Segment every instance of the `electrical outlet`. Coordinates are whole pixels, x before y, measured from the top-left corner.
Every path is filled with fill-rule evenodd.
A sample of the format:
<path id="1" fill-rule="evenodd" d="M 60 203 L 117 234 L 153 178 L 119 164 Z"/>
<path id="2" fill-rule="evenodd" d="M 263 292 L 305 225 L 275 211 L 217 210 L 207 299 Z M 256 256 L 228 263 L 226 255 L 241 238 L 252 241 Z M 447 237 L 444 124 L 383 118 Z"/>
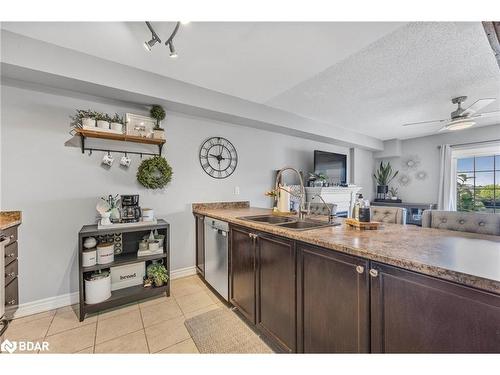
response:
<path id="1" fill-rule="evenodd" d="M 234 189 L 234 193 L 235 195 L 239 195 L 240 194 L 240 190 L 239 186 L 236 186 Z"/>

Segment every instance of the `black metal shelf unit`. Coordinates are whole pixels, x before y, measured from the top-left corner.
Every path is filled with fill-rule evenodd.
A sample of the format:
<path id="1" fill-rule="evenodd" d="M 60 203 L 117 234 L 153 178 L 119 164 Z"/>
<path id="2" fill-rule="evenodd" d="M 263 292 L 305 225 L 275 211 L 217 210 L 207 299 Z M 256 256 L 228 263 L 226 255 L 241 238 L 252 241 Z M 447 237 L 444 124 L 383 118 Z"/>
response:
<path id="1" fill-rule="evenodd" d="M 94 313 L 140 300 L 165 293 L 170 297 L 170 226 L 165 220 L 159 219 L 155 225 L 134 226 L 127 228 L 111 228 L 103 230 L 98 230 L 96 225 L 87 225 L 82 227 L 78 234 L 79 252 L 78 256 L 79 262 L 79 303 L 80 321 L 84 320 L 86 314 Z M 85 304 L 85 290 L 84 279 L 86 273 L 118 266 L 141 262 L 150 263 L 161 259 L 167 270 L 168 276 L 168 280 L 167 284 L 161 287 L 144 287 L 140 285 L 133 286 L 117 290 L 111 292 L 111 297 L 104 301 L 96 304 Z M 113 234 L 116 233 L 122 233 L 122 253 L 114 255 L 114 262 L 108 264 L 102 265 L 97 264 L 89 267 L 83 267 L 82 264 L 83 243 L 86 238 Z M 159 234 L 164 235 L 163 253 L 149 256 L 137 257 L 138 242 L 153 230 L 157 230 Z"/>

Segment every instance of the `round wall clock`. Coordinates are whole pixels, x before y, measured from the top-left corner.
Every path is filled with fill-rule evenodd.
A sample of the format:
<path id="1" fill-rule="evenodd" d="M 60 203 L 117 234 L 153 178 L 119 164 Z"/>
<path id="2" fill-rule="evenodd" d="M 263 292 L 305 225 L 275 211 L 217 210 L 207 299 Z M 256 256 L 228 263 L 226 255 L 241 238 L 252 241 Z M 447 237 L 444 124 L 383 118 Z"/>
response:
<path id="1" fill-rule="evenodd" d="M 223 137 L 211 137 L 204 142 L 200 148 L 199 157 L 200 163 L 204 171 L 213 178 L 220 179 L 227 178 L 235 171 L 238 160 L 237 152 L 233 144 Z"/>

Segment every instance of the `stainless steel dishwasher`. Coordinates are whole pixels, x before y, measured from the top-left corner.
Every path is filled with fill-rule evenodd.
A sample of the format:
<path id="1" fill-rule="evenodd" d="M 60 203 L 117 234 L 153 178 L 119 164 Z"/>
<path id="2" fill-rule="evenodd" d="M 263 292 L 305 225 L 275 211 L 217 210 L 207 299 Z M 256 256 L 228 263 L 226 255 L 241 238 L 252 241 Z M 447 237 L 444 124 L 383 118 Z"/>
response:
<path id="1" fill-rule="evenodd" d="M 228 298 L 228 238 L 229 228 L 228 223 L 207 217 L 205 217 L 205 279 L 227 302 Z"/>

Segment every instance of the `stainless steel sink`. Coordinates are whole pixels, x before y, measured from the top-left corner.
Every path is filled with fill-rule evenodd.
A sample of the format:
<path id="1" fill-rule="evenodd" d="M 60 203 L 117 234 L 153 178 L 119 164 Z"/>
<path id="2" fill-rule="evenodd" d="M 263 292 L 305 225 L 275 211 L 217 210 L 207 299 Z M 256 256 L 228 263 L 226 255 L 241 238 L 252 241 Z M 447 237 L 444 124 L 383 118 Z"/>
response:
<path id="1" fill-rule="evenodd" d="M 240 217 L 239 219 L 247 220 L 252 221 L 271 224 L 273 225 L 292 222 L 296 221 L 296 219 L 291 217 L 280 216 L 270 215 L 258 215 L 254 216 L 250 216 Z"/>
<path id="2" fill-rule="evenodd" d="M 330 223 L 317 221 L 307 220 L 299 220 L 294 217 L 289 217 L 270 215 L 258 215 L 252 216 L 239 217 L 239 219 L 246 220 L 263 223 L 271 225 L 278 226 L 292 230 L 300 231 L 304 230 L 320 228 L 339 225 L 341 224 L 337 223 Z"/>
<path id="3" fill-rule="evenodd" d="M 298 231 L 305 230 L 322 228 L 327 227 L 340 225 L 340 223 L 326 223 L 322 222 L 304 221 L 295 221 L 293 222 L 286 223 L 282 224 L 279 224 L 279 226 L 285 228 Z"/>

